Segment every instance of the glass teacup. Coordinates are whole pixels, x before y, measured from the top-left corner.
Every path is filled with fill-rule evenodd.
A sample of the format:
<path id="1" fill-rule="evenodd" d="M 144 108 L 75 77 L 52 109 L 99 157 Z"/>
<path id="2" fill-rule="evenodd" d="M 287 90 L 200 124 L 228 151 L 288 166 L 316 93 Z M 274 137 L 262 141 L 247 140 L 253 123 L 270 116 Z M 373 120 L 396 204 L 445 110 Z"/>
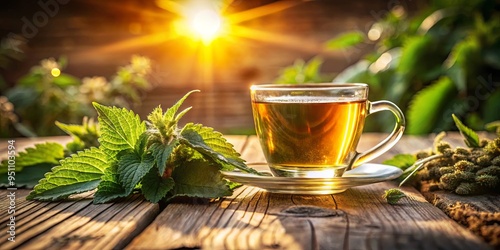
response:
<path id="1" fill-rule="evenodd" d="M 394 103 L 387 101 L 381 101 L 371 102 L 367 100 L 369 85 L 360 83 L 339 84 L 333 83 L 323 83 L 321 84 L 285 85 L 279 84 L 255 85 L 251 87 L 251 99 L 256 132 L 268 164 L 274 176 L 289 177 L 341 177 L 346 170 L 369 161 L 379 156 L 394 146 L 404 133 L 405 121 L 403 113 Z M 366 116 L 384 110 L 392 111 L 396 118 L 396 124 L 391 134 L 376 146 L 362 153 L 358 153 L 356 149 L 363 130 Z"/>

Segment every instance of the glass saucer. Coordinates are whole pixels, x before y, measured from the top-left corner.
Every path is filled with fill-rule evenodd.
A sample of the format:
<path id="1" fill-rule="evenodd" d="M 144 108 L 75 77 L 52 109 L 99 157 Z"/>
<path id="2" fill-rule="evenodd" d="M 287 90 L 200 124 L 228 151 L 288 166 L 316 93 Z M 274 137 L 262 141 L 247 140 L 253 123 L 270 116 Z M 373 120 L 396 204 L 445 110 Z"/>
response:
<path id="1" fill-rule="evenodd" d="M 370 184 L 391 180 L 397 178 L 402 174 L 402 170 L 396 167 L 382 164 L 367 163 L 359 166 L 349 171 L 346 171 L 342 177 L 328 178 L 294 177 L 275 177 L 265 172 L 266 175 L 262 176 L 235 171 L 221 171 L 222 175 L 227 179 L 231 181 L 240 183 L 245 185 L 257 187 L 273 193 L 298 194 L 305 194 L 316 195 L 340 193 L 352 187 Z"/>

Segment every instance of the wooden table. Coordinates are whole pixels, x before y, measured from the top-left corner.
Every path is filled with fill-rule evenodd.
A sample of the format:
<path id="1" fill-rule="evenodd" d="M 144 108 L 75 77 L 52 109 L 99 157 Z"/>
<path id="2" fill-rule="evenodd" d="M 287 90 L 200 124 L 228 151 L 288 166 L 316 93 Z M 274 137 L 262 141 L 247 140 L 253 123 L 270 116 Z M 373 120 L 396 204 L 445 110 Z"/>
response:
<path id="1" fill-rule="evenodd" d="M 386 189 L 396 187 L 397 182 L 385 182 L 352 188 L 341 194 L 312 196 L 308 195 L 292 195 L 268 193 L 253 187 L 243 186 L 237 189 L 232 196 L 213 201 L 202 199 L 179 199 L 167 205 L 151 204 L 138 195 L 119 202 L 94 206 L 88 196 L 76 200 L 50 203 L 24 200 L 29 190 L 15 190 L 15 242 L 8 241 L 7 226 L 8 221 L 9 190 L 0 190 L 1 234 L 0 249 L 175 249 L 180 248 L 229 249 L 464 249 L 491 249 L 481 238 L 448 217 L 443 211 L 427 201 L 419 191 L 412 187 L 402 188 L 410 199 L 402 199 L 398 205 L 388 205 L 381 196 Z M 252 136 L 226 136 L 248 162 L 263 162 L 264 158 L 256 137 Z M 398 153 L 412 152 L 431 147 L 433 136 L 423 137 L 405 136 L 392 150 L 373 162 L 380 162 Z M 64 143 L 69 141 L 69 137 L 52 137 L 33 140 L 25 139 L 16 140 L 17 151 L 38 142 L 50 140 Z M 377 134 L 365 134 L 359 148 L 363 150 L 377 143 L 385 135 Z M 500 211 L 499 196 L 492 196 L 484 204 L 491 210 Z M 0 144 L 0 158 L 5 158 L 7 141 L 3 140 Z M 462 144 L 457 134 L 453 134 L 446 139 L 454 144 Z"/>

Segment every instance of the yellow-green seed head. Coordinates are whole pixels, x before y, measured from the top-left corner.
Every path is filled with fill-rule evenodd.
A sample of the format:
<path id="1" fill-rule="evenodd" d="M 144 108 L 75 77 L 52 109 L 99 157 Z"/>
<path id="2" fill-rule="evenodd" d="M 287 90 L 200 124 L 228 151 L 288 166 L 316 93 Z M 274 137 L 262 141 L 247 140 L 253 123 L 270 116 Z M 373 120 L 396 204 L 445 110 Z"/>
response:
<path id="1" fill-rule="evenodd" d="M 477 169 L 474 163 L 471 162 L 466 160 L 462 160 L 460 161 L 459 161 L 454 164 L 454 168 L 458 170 L 465 171 L 473 172 L 473 171 L 477 170 Z"/>
<path id="2" fill-rule="evenodd" d="M 456 147 L 455 150 L 455 154 L 459 154 L 468 156 L 468 154 L 469 156 L 471 152 L 467 149 L 462 147 Z"/>
<path id="3" fill-rule="evenodd" d="M 447 173 L 449 174 L 445 174 L 440 177 L 440 188 L 447 190 L 454 190 L 457 188 L 461 181 L 459 177 L 454 173 Z"/>
<path id="4" fill-rule="evenodd" d="M 443 167 L 439 168 L 439 171 L 441 175 L 447 174 L 449 173 L 453 173 L 455 170 L 456 169 L 452 166 L 445 166 L 447 167 Z"/>
<path id="5" fill-rule="evenodd" d="M 490 166 L 491 164 L 491 157 L 488 155 L 484 155 L 477 158 L 476 162 L 479 166 L 484 167 Z"/>

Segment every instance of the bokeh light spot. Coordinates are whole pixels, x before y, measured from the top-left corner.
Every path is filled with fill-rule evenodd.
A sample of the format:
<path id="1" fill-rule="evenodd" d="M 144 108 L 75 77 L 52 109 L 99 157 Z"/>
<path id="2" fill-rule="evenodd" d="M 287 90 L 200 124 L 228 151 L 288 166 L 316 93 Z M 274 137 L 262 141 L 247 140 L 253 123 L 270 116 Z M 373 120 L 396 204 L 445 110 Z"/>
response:
<path id="1" fill-rule="evenodd" d="M 51 73 L 52 76 L 54 77 L 58 77 L 61 73 L 60 69 L 58 68 L 52 68 Z"/>

